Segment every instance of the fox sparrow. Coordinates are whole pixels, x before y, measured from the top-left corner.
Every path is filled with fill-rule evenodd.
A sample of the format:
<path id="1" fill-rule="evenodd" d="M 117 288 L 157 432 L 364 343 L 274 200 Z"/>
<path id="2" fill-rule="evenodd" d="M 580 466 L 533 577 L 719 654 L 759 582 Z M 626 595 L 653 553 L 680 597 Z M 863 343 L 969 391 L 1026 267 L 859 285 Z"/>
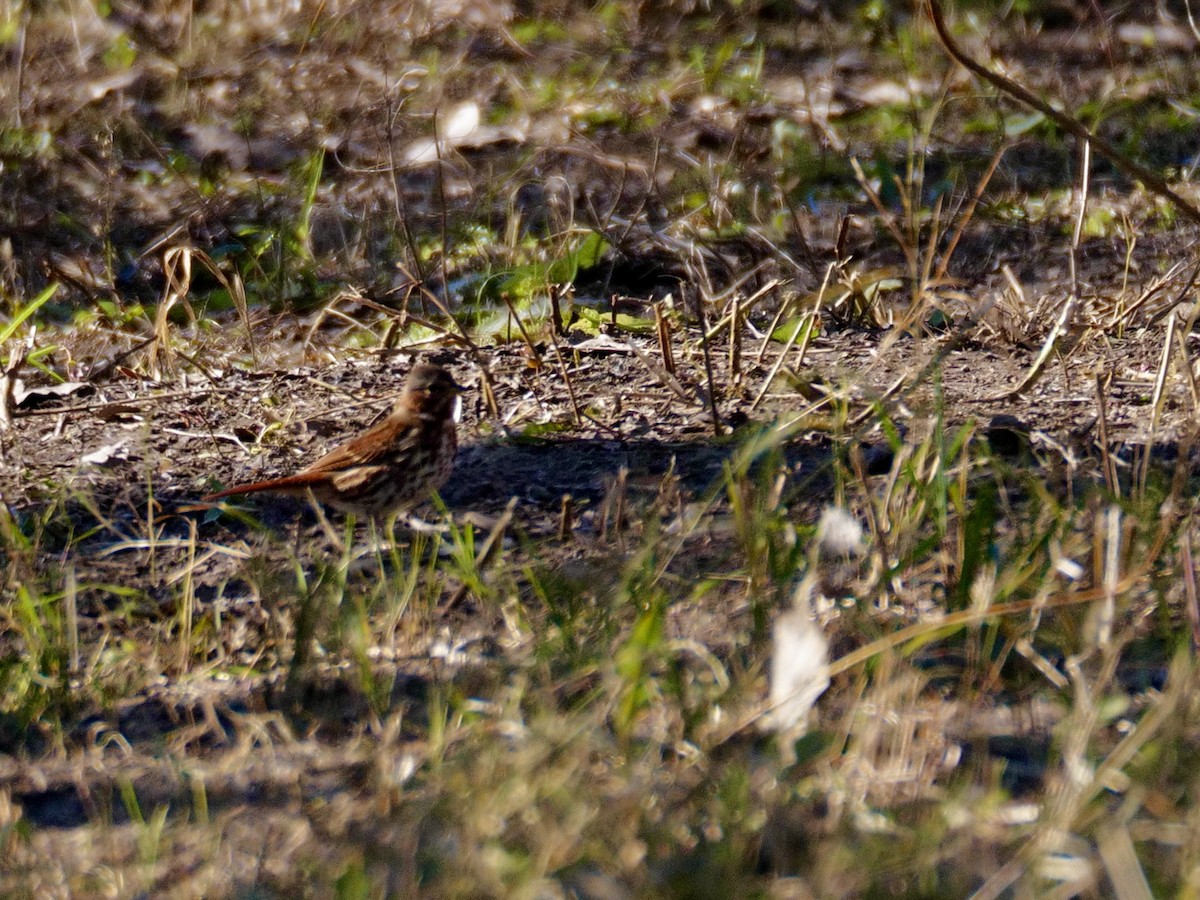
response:
<path id="1" fill-rule="evenodd" d="M 380 519 L 415 506 L 440 487 L 451 472 L 457 447 L 456 426 L 459 386 L 445 369 L 431 363 L 417 364 L 405 381 L 403 392 L 387 417 L 359 436 L 339 446 L 294 475 L 232 487 L 203 497 L 203 501 L 266 491 L 297 495 L 310 491 L 317 500 L 343 512 Z"/>

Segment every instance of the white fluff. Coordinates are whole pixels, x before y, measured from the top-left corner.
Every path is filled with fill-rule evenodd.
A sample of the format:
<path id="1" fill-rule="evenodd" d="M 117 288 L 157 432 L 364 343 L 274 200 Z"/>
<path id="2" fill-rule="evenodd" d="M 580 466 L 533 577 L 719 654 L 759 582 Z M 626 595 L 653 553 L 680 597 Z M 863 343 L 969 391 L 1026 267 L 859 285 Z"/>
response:
<path id="1" fill-rule="evenodd" d="M 792 609 L 780 615 L 774 624 L 770 684 L 770 711 L 767 717 L 768 727 L 798 737 L 807 730 L 808 714 L 818 698 L 829 687 L 828 643 L 819 626 L 806 609 Z"/>

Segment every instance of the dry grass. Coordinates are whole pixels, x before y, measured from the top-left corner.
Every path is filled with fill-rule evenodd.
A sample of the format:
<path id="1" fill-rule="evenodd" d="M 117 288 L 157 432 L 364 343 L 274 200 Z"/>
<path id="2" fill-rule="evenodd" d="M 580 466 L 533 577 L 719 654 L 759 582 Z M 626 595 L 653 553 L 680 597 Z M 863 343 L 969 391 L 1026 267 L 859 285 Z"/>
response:
<path id="1" fill-rule="evenodd" d="M 1193 828 L 1198 635 L 1191 438 L 1197 403 L 1189 303 L 1197 268 L 1167 206 L 1080 163 L 1045 123 L 1029 122 L 950 68 L 922 25 L 872 6 L 809 17 L 773 6 L 606 3 L 595 6 L 361 2 L 31 6 L 0 0 L 0 110 L 0 297 L 4 372 L 0 414 L 0 892 L 15 896 L 861 896 L 1150 896 L 1189 891 L 1200 865 Z M 460 468 L 436 510 L 444 530 L 387 535 L 283 503 L 208 514 L 180 510 L 219 481 L 292 469 L 381 409 L 415 352 L 434 354 L 470 385 Z M 1088 19 L 1068 64 L 1080 88 L 1141 85 L 1136 116 L 1111 97 L 1097 127 L 1159 147 L 1195 134 L 1179 105 L 1199 88 L 1189 55 L 1158 32 L 1153 52 Z M 803 735 L 770 730 L 773 627 L 810 610 L 832 677 Z M 1048 9 L 1005 20 L 1008 72 L 1030 79 L 1061 34 Z M 864 529 L 855 552 L 830 550 L 821 512 L 834 506 Z"/>

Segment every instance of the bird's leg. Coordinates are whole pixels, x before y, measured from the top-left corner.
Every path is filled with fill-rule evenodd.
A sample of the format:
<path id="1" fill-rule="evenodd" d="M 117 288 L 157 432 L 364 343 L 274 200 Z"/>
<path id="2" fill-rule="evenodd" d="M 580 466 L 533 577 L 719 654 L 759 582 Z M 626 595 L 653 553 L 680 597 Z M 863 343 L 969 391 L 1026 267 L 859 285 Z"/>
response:
<path id="1" fill-rule="evenodd" d="M 306 489 L 306 497 L 314 512 L 320 527 L 336 551 L 340 553 L 345 553 L 345 543 L 332 526 L 321 505 L 315 497 L 311 489 Z M 348 517 L 349 521 L 353 522 L 353 517 Z"/>
<path id="2" fill-rule="evenodd" d="M 371 516 L 368 520 L 368 538 L 366 554 L 374 555 L 379 565 L 379 570 L 383 572 L 383 558 L 384 552 L 394 547 L 394 540 L 385 525 L 377 516 Z"/>

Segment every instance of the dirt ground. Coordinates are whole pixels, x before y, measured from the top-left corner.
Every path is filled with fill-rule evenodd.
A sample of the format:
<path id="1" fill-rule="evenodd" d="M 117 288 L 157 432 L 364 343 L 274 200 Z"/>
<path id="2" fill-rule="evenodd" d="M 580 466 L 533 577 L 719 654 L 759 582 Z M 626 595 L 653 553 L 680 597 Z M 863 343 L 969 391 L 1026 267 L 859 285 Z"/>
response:
<path id="1" fill-rule="evenodd" d="M 497 525 L 512 571 L 555 576 L 595 607 L 648 534 L 672 531 L 703 503 L 707 526 L 668 568 L 680 584 L 711 577 L 720 587 L 671 606 L 665 632 L 737 671 L 758 639 L 756 612 L 739 592 L 727 467 L 751 435 L 802 413 L 778 463 L 787 518 L 802 528 L 845 499 L 846 459 L 861 458 L 867 484 L 883 485 L 898 455 L 938 428 L 967 430 L 1058 498 L 1081 496 L 1113 475 L 1128 484 L 1146 454 L 1168 481 L 1179 458 L 1188 477 L 1200 396 L 1193 367 L 1200 335 L 1179 326 L 1192 315 L 1196 227 L 1169 220 L 1157 200 L 1096 161 L 1091 201 L 1104 221 L 1072 247 L 1074 149 L 1036 127 L 1012 138 L 978 215 L 968 216 L 945 278 L 933 285 L 915 276 L 895 229 L 907 201 L 924 211 L 911 243 L 925 253 L 939 212 L 960 217 L 996 146 L 976 121 L 997 103 L 946 64 L 926 72 L 899 50 L 914 22 L 898 13 L 863 40 L 863 16 L 759 10 L 743 69 L 722 70 L 710 19 L 682 11 L 628 17 L 604 67 L 585 50 L 612 30 L 554 4 L 371 4 L 361 20 L 337 4 L 302 4 L 299 16 L 209 4 L 194 23 L 172 3 L 63 20 L 27 16 L 19 79 L 2 88 L 21 110 L 0 150 L 0 292 L 10 317 L 51 280 L 62 284 L 38 333 L 13 336 L 6 360 L 53 342 L 53 352 L 9 373 L 0 455 L 9 578 L 0 653 L 24 654 L 19 597 L 35 581 L 69 599 L 84 657 L 126 654 L 103 688 L 60 699 L 61 718 L 0 715 L 0 825 L 24 822 L 34 837 L 11 845 L 6 891 L 33 871 L 69 893 L 77 872 L 40 863 L 73 855 L 120 872 L 144 851 L 140 810 L 195 808 L 198 784 L 231 852 L 228 872 L 215 873 L 204 830 L 181 829 L 145 884 L 201 893 L 295 887 L 294 859 L 340 871 L 347 845 L 384 858 L 417 839 L 375 808 L 426 760 L 435 693 L 447 684 L 462 698 L 499 697 L 540 652 L 515 623 L 528 613 L 479 601 L 464 577 L 374 637 L 364 667 L 388 678 L 386 707 L 405 711 L 387 737 L 348 657 L 315 644 L 312 676 L 296 685 L 279 635 L 301 628 L 295 577 L 321 583 L 345 551 L 306 502 L 262 496 L 219 510 L 195 509 L 199 497 L 221 486 L 289 474 L 364 427 L 386 408 L 417 357 L 445 364 L 466 388 L 456 469 L 440 495 L 452 522 L 481 542 Z M 1009 67 L 1050 95 L 1086 98 L 1117 81 L 1158 113 L 1196 86 L 1193 52 L 1180 22 L 1096 21 L 1078 4 L 1047 4 L 1049 24 L 1008 24 Z M 488 296 L 485 284 L 584 233 L 604 236 L 604 258 L 573 273 L 569 305 L 602 321 L 558 334 L 526 306 L 529 340 L 511 322 L 465 343 L 431 298 L 469 324 L 504 315 L 516 293 Z M 930 759 L 955 739 L 1016 740 L 1002 757 L 1013 793 L 1038 790 L 1058 710 L 1015 689 L 989 705 L 949 696 L 930 713 Z M 188 309 L 155 319 L 170 288 L 162 249 L 187 245 L 243 279 L 251 301 L 244 320 L 198 261 Z M 1101 126 L 1158 166 L 1179 167 L 1200 126 L 1138 119 L 1116 104 Z M 366 585 L 428 551 L 428 539 L 401 529 L 398 558 L 370 549 L 374 534 L 360 522 L 344 577 Z M 915 152 L 872 117 L 907 117 L 941 86 L 960 100 Z M 779 308 L 810 309 L 831 266 L 852 289 L 827 291 L 812 342 L 788 348 L 769 334 Z M 436 117 L 476 103 L 485 114 L 437 167 L 421 160 Z M 205 660 L 171 661 L 182 593 L 196 602 L 211 648 Z M 601 679 L 594 669 L 563 673 L 552 660 L 549 692 L 567 708 Z M 845 161 L 862 157 L 881 195 L 922 167 L 906 198 L 869 202 Z M 942 595 L 917 591 L 871 624 L 917 622 Z M 813 142 L 812 158 L 797 164 L 778 144 L 793 127 Z M 1036 362 L 1073 290 L 1080 304 L 1047 358 Z M 669 19 L 697 40 L 699 62 L 656 24 Z M 833 635 L 834 656 L 868 641 L 848 626 Z M 566 879 L 579 897 L 606 895 L 576 870 Z M 1158 657 L 1130 676 L 1161 683 L 1167 662 Z M 701 792 L 702 775 L 688 770 L 672 788 Z M 389 885 L 423 884 L 427 873 L 402 872 Z M 580 78 L 555 92 L 545 86 L 552 76 Z M 657 310 L 671 335 L 650 334 Z M 270 262 L 293 239 L 292 262 Z M 744 22 L 722 6 L 713 22 Z M 113 64 L 128 40 L 136 59 Z"/>
<path id="2" fill-rule="evenodd" d="M 454 516 L 496 517 L 515 496 L 517 520 L 535 536 L 557 531 L 563 495 L 573 497 L 587 521 L 622 468 L 633 484 L 655 485 L 670 468 L 689 494 L 698 495 L 719 481 L 722 462 L 737 444 L 737 433 L 807 407 L 806 394 L 787 382 L 817 379 L 844 394 L 856 409 L 880 399 L 902 428 L 927 428 L 939 409 L 947 425 L 1032 431 L 1044 455 L 1065 454 L 1085 470 L 1100 448 L 1096 373 L 1104 373 L 1108 447 L 1126 459 L 1148 443 L 1170 445 L 1192 436 L 1195 409 L 1185 380 L 1171 378 L 1161 419 L 1152 430 L 1147 413 L 1163 351 L 1165 326 L 1114 339 L 1093 338 L 1084 346 L 1056 354 L 1032 388 L 1009 397 L 1031 370 L 1038 348 L 992 348 L 951 335 L 914 339 L 852 329 L 818 336 L 809 348 L 802 377 L 786 367 L 755 410 L 750 408 L 779 352 L 770 344 L 760 364 L 744 367 L 735 386 L 728 370 L 727 341 L 713 346 L 721 435 L 715 438 L 711 412 L 700 400 L 707 387 L 702 355 L 693 345 L 676 347 L 683 398 L 627 346 L 636 343 L 648 359 L 659 356 L 656 343 L 624 333 L 602 350 L 563 348 L 575 403 L 585 414 L 577 425 L 566 384 L 548 346 L 541 366 L 534 366 L 525 347 L 489 348 L 484 357 L 501 416 L 489 416 L 479 389 L 481 375 L 466 353 L 447 348 L 416 352 L 365 353 L 331 364 L 220 373 L 158 385 L 128 378 L 89 384 L 71 404 L 51 398 L 18 410 L 7 434 L 0 490 L 12 511 L 31 516 L 61 494 L 86 496 L 107 519 L 91 546 L 100 551 L 125 526 L 135 531 L 151 501 L 168 537 L 185 535 L 187 517 L 171 514 L 217 486 L 286 475 L 370 424 L 389 405 L 414 358 L 444 363 L 466 387 L 456 468 L 441 497 Z M 819 421 L 791 445 L 799 475 L 826 462 L 833 437 Z M 132 584 L 145 573 L 136 553 L 81 558 L 77 565 L 99 565 L 107 580 Z M 272 526 L 304 518 L 304 503 L 277 498 L 245 501 Z M 879 453 L 885 469 L 888 448 L 877 430 L 852 436 Z M 201 521 L 201 529 L 225 536 L 223 522 Z M 801 505 L 818 510 L 830 497 L 804 497 Z M 579 334 L 574 341 L 586 347 L 599 342 Z"/>
<path id="3" fill-rule="evenodd" d="M 97 385 L 80 401 L 19 412 L 7 436 L 0 491 L 15 514 L 36 518 L 49 502 L 65 503 L 79 531 L 96 530 L 77 544 L 68 562 L 81 587 L 81 613 L 102 619 L 113 601 L 104 585 L 138 586 L 152 603 L 170 604 L 180 571 L 187 568 L 201 602 L 220 601 L 252 630 L 263 625 L 242 576 L 247 552 L 261 565 L 286 565 L 288 549 L 255 536 L 257 527 L 292 535 L 303 555 L 324 553 L 325 538 L 305 502 L 269 496 L 243 502 L 256 526 L 203 512 L 174 513 L 216 486 L 286 474 L 369 423 L 412 365 L 410 353 L 366 353 L 328 365 L 226 372 L 182 387 L 121 381 Z M 564 350 L 575 402 L 587 415 L 575 425 L 566 383 L 551 358 L 534 368 L 525 347 L 498 347 L 485 352 L 500 417 L 488 416 L 478 388 L 481 374 L 463 352 L 441 347 L 422 354 L 451 368 L 466 390 L 456 469 L 441 495 L 452 517 L 487 530 L 514 497 L 516 543 L 554 541 L 560 530 L 563 496 L 572 498 L 574 539 L 548 552 L 566 567 L 577 557 L 594 577 L 599 531 L 608 525 L 606 499 L 620 476 L 627 479 L 631 511 L 652 504 L 668 471 L 677 479 L 679 509 L 721 485 L 723 462 L 755 425 L 803 408 L 810 401 L 781 376 L 757 409 L 748 411 L 779 351 L 770 346 L 760 365 L 744 367 L 739 387 L 730 389 L 727 347 L 714 346 L 723 436 L 714 438 L 710 411 L 694 398 L 706 385 L 702 355 L 691 341 L 676 348 L 678 382 L 691 399 L 684 400 L 623 344 L 637 340 L 651 359 L 659 347 L 634 335 L 620 335 L 609 350 Z M 844 394 L 858 412 L 879 398 L 902 430 L 928 430 L 940 407 L 948 427 L 968 425 L 1003 442 L 1027 442 L 1059 491 L 1064 467 L 1083 482 L 1101 480 L 1096 372 L 1112 373 L 1104 392 L 1109 450 L 1125 470 L 1146 450 L 1150 431 L 1147 413 L 1166 329 L 1157 328 L 1117 340 L 1096 340 L 1055 358 L 1033 388 L 1019 396 L 997 397 L 1020 384 L 1037 356 L 1033 348 L 999 351 L 948 336 L 903 339 L 881 353 L 887 335 L 854 329 L 820 335 L 808 350 L 807 369 Z M 202 745 L 222 733 L 220 709 L 268 709 L 278 702 L 269 683 L 252 680 L 195 695 L 180 685 L 77 722 L 80 738 L 102 722 L 136 747 L 183 729 Z M 835 436 L 818 418 L 787 446 L 790 506 L 798 521 L 812 521 L 834 498 L 828 467 L 836 445 L 860 444 L 873 471 L 886 473 L 893 454 L 876 428 Z M 430 677 L 429 660 L 443 644 L 487 648 L 494 640 L 492 615 L 469 606 L 444 608 L 418 643 L 392 650 L 400 686 Z M 19 763 L 7 776 L 30 820 L 45 825 L 83 824 L 93 813 L 71 786 L 78 776 Z M 1194 403 L 1182 379 L 1174 379 L 1151 447 L 1167 464 L 1194 427 Z M 720 646 L 720 604 L 683 625 L 682 635 Z M 332 725 L 357 718 L 363 701 L 331 698 Z M 229 648 L 249 662 L 255 655 L 252 635 L 233 637 Z M 148 775 L 151 800 L 159 777 L 167 797 L 183 789 L 164 774 Z M 157 514 L 153 549 L 143 540 L 147 504 Z M 187 558 L 190 526 L 207 552 L 200 562 Z M 37 565 L 63 566 L 49 540 Z M 82 462 L 88 455 L 113 447 L 103 462 Z M 283 426 L 257 442 L 268 422 Z M 209 781 L 210 803 L 219 803 L 220 791 Z"/>

